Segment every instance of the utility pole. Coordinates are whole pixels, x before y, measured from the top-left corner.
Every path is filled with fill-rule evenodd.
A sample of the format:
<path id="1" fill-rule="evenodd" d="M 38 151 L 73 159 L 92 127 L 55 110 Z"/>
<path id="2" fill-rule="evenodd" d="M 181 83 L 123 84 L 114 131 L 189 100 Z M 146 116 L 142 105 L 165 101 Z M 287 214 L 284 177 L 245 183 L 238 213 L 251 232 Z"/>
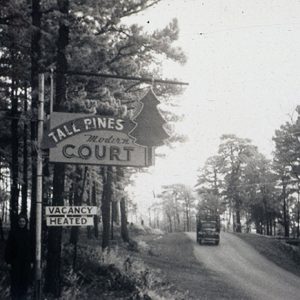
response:
<path id="1" fill-rule="evenodd" d="M 42 156 L 42 152 L 41 145 L 43 133 L 44 115 L 44 74 L 39 74 L 39 81 L 38 112 L 38 117 L 37 148 L 37 189 L 36 193 L 37 197 L 36 202 L 36 245 L 35 276 L 35 299 L 40 300 L 41 298 L 41 242 L 42 236 L 41 238 L 42 226 L 42 173 L 43 167 Z"/>

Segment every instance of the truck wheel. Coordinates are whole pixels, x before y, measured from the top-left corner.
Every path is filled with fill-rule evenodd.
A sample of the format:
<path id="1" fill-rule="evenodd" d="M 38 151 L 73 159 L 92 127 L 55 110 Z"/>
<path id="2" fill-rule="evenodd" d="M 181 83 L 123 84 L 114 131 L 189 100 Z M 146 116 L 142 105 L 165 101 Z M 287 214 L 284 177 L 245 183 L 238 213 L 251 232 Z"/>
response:
<path id="1" fill-rule="evenodd" d="M 199 239 L 199 244 L 202 245 L 203 243 L 202 239 Z"/>
<path id="2" fill-rule="evenodd" d="M 217 240 L 216 242 L 215 240 L 215 245 L 219 245 L 219 240 Z"/>

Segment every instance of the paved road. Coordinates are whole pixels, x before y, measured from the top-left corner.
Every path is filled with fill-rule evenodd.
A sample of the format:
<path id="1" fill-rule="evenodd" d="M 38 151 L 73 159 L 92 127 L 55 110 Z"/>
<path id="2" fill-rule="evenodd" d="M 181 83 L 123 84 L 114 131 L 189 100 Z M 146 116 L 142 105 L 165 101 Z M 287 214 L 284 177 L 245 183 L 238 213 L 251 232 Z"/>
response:
<path id="1" fill-rule="evenodd" d="M 151 246 L 152 252 L 152 256 L 144 252 L 138 254 L 146 264 L 159 271 L 161 277 L 164 283 L 168 283 L 172 286 L 171 290 L 166 284 L 167 290 L 170 290 L 171 295 L 165 299 L 175 300 L 225 300 L 248 300 L 240 290 L 234 283 L 223 280 L 223 275 L 218 272 L 209 270 L 200 262 L 196 258 L 193 253 L 195 245 L 194 239 L 190 239 L 185 233 L 170 233 L 158 238 L 153 239 L 153 236 L 143 237 L 147 240 L 147 244 Z M 186 296 L 178 295 L 176 291 L 184 294 Z"/>
<path id="2" fill-rule="evenodd" d="M 244 295 L 243 299 L 264 300 L 300 300 L 300 278 L 295 275 L 284 270 L 262 256 L 256 250 L 233 234 L 221 232 L 221 241 L 219 246 L 201 246 L 194 242 L 194 256 L 209 269 L 223 275 L 223 278 L 241 290 Z M 195 241 L 195 233 L 188 233 L 188 236 Z"/>

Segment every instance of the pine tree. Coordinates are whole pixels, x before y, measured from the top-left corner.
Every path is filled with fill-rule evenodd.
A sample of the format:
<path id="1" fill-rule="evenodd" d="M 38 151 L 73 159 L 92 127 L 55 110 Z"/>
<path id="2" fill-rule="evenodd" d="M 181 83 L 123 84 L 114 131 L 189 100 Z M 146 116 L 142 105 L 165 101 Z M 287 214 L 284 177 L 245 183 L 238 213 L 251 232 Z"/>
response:
<path id="1" fill-rule="evenodd" d="M 158 110 L 156 106 L 160 103 L 151 88 L 149 91 L 140 101 L 142 105 L 140 113 L 135 117 L 134 121 L 137 125 L 130 133 L 131 136 L 135 138 L 135 142 L 140 145 L 148 146 L 149 147 L 158 146 L 162 145 L 164 140 L 168 138 L 169 136 L 164 129 L 163 126 L 166 122 Z"/>

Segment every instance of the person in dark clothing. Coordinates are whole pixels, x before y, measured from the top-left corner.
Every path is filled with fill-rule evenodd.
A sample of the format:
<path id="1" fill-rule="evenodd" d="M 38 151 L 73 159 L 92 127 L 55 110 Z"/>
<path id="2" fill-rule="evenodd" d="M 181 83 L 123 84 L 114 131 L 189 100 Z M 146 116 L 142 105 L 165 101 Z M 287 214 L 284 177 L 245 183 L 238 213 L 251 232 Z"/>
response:
<path id="1" fill-rule="evenodd" d="M 23 215 L 18 215 L 18 221 L 17 228 L 10 231 L 7 241 L 6 245 L 5 254 L 5 260 L 8 265 L 10 265 L 11 293 L 11 298 L 14 300 L 21 300 L 26 299 L 27 293 L 31 278 L 31 271 L 33 260 L 33 256 L 32 245 L 29 231 L 27 228 L 27 218 Z"/>

